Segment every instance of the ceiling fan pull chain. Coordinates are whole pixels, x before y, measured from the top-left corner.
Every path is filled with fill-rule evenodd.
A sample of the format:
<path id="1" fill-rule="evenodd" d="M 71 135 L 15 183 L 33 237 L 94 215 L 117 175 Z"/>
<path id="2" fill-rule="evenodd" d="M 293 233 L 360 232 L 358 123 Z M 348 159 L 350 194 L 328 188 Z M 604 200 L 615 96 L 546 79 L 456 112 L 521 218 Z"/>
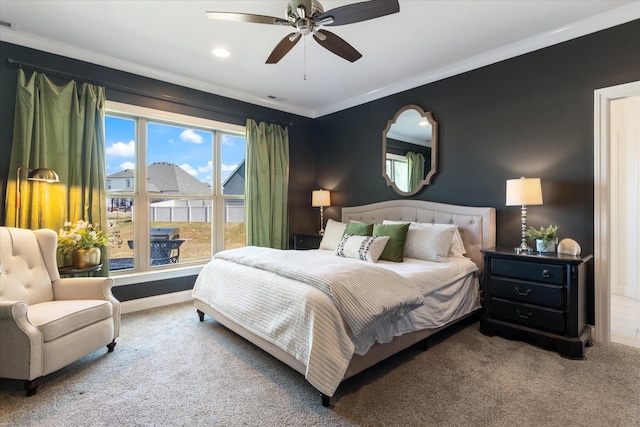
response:
<path id="1" fill-rule="evenodd" d="M 306 75 L 306 38 L 304 38 L 303 43 L 303 79 L 305 82 L 307 78 Z"/>

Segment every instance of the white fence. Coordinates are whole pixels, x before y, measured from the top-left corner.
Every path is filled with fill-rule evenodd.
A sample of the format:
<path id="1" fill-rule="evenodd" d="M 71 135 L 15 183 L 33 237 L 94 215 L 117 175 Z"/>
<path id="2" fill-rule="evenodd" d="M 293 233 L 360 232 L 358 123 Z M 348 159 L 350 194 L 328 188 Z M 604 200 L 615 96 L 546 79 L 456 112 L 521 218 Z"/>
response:
<path id="1" fill-rule="evenodd" d="M 150 220 L 160 222 L 211 222 L 213 217 L 211 206 L 150 206 Z M 240 204 L 226 204 L 224 209 L 225 213 L 225 222 L 244 222 L 245 218 L 244 211 L 244 203 Z"/>

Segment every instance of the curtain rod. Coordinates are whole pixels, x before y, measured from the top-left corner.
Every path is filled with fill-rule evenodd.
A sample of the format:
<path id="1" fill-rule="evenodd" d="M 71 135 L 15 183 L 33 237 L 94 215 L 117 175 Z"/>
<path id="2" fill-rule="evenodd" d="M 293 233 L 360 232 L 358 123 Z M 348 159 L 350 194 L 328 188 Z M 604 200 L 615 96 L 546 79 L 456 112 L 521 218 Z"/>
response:
<path id="1" fill-rule="evenodd" d="M 153 99 L 205 110 L 218 113 L 237 118 L 241 118 L 246 120 L 247 116 L 228 110 L 167 95 L 160 95 L 150 92 L 112 83 L 107 83 L 85 77 L 75 75 L 71 73 L 17 61 L 11 58 L 7 58 L 7 63 L 18 68 L 23 68 L 68 78 L 102 86 L 108 89 L 113 89 L 122 92 L 147 97 Z M 255 120 L 293 127 L 293 122 L 287 122 L 255 117 Z"/>

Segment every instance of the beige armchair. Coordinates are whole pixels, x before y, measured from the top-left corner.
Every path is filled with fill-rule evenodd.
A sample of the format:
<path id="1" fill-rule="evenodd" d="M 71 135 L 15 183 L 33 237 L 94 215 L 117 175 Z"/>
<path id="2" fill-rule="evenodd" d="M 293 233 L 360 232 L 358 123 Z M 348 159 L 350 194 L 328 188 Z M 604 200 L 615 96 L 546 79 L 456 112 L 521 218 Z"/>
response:
<path id="1" fill-rule="evenodd" d="M 111 353 L 116 345 L 115 338 L 119 335 L 120 315 L 120 303 L 112 294 L 112 279 L 99 277 L 81 278 L 60 278 L 56 261 L 57 233 L 49 229 L 34 230 L 0 227 L 0 295 L 0 378 L 18 379 L 25 380 L 25 389 L 28 395 L 35 394 L 41 378 L 105 346 Z"/>

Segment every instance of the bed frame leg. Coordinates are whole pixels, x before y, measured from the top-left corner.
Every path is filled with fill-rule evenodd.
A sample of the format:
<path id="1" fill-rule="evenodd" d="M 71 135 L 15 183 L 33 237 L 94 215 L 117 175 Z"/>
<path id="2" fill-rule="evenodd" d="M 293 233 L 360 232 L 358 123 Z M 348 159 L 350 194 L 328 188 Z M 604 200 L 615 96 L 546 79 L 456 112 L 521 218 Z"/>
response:
<path id="1" fill-rule="evenodd" d="M 325 407 L 329 407 L 330 403 L 330 397 L 323 393 L 321 393 L 322 402 L 322 406 Z"/>
<path id="2" fill-rule="evenodd" d="M 199 310 L 197 310 L 197 312 L 200 322 L 203 322 L 204 320 L 204 312 L 203 312 Z"/>

